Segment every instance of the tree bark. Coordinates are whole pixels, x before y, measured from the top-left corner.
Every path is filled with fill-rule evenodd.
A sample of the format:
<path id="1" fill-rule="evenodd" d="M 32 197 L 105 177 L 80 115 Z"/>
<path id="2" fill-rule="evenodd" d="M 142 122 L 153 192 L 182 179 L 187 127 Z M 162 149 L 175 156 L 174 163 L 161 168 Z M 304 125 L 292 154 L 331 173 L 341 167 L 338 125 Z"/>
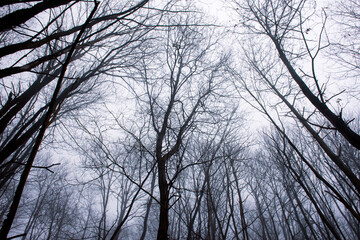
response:
<path id="1" fill-rule="evenodd" d="M 158 161 L 158 180 L 160 195 L 160 206 L 159 225 L 157 237 L 157 240 L 167 240 L 168 238 L 168 231 L 169 221 L 168 219 L 169 201 L 168 184 L 166 178 L 166 166 L 165 162 L 166 162 L 164 158 L 160 158 Z"/>

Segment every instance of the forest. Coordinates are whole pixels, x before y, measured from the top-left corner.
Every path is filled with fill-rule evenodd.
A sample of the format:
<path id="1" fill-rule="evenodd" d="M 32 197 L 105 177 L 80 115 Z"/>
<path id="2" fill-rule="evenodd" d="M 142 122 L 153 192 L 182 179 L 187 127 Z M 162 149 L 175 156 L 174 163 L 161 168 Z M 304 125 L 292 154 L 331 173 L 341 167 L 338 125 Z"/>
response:
<path id="1" fill-rule="evenodd" d="M 360 239 L 360 2 L 356 0 L 134 0 L 0 0 L 0 239 L 56 240 L 60 239 L 99 240 L 136 239 L 185 240 L 289 240 Z"/>

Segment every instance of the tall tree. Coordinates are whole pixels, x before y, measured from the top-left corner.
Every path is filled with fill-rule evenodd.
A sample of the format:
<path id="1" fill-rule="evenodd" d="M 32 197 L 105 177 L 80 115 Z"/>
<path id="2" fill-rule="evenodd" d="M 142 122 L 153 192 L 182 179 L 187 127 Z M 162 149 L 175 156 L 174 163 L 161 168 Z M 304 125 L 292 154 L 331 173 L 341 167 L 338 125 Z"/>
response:
<path id="1" fill-rule="evenodd" d="M 340 239 L 344 238 L 345 228 L 339 228 L 334 214 L 333 203 L 340 204 L 356 219 L 360 219 L 356 205 L 359 200 L 360 183 L 356 168 L 350 167 L 357 158 L 347 159 L 342 154 L 341 145 L 332 140 L 332 136 L 340 135 L 352 148 L 355 153 L 359 151 L 358 131 L 355 125 L 344 119 L 345 114 L 342 108 L 337 110 L 334 106 L 334 98 L 339 97 L 339 93 L 330 95 L 333 91 L 325 85 L 323 78 L 328 76 L 326 72 L 318 70 L 317 61 L 326 57 L 324 49 L 332 45 L 328 37 L 326 29 L 327 13 L 322 9 L 322 22 L 316 24 L 312 17 L 317 16 L 313 9 L 313 1 L 276 2 L 263 0 L 265 1 L 247 1 L 246 6 L 238 4 L 238 11 L 245 10 L 242 14 L 245 26 L 249 30 L 249 34 L 254 34 L 264 41 L 260 43 L 253 41 L 244 49 L 245 63 L 252 74 L 241 73 L 237 75 L 243 87 L 253 99 L 258 109 L 265 114 L 296 154 L 296 159 L 302 163 L 296 162 L 297 167 L 286 165 L 288 170 L 293 178 L 297 179 L 305 173 L 299 173 L 301 166 L 306 166 L 306 177 L 302 182 L 298 182 L 317 211 L 316 212 L 326 227 L 326 231 L 333 237 Z M 301 138 L 296 139 L 288 134 L 286 123 L 299 124 L 304 127 L 305 132 L 300 130 Z M 335 202 L 324 202 L 320 196 L 326 195 L 332 193 L 328 197 Z M 349 196 L 344 184 L 351 188 L 351 194 L 355 199 Z M 303 152 L 302 147 L 305 143 L 311 152 Z M 319 192 L 311 191 L 314 186 L 321 186 Z M 269 92 L 273 93 L 278 98 L 271 98 Z M 252 81 L 244 80 L 252 77 Z M 291 158 L 284 153 L 286 159 Z M 315 147 L 310 144 L 316 142 Z M 342 65 L 341 61 L 336 64 Z"/>
<path id="2" fill-rule="evenodd" d="M 61 1 L 54 3 L 50 1 L 42 1 L 38 3 L 27 3 L 17 2 L 16 7 L 10 6 L 15 2 L 3 3 L 3 7 L 8 10 L 0 20 L 2 41 L 1 50 L 1 57 L 6 63 L 0 71 L 2 82 L 0 119 L 1 123 L 0 132 L 1 136 L 0 159 L 1 181 L 0 187 L 4 189 L 14 175 L 24 167 L 16 193 L 7 218 L 2 225 L 1 236 L 5 239 L 10 229 L 28 175 L 47 128 L 59 117 L 65 113 L 80 107 L 84 104 L 93 102 L 94 99 L 80 97 L 100 85 L 99 76 L 106 68 L 111 68 L 110 62 L 118 61 L 120 54 L 130 56 L 133 52 L 135 46 L 141 44 L 141 38 L 153 28 L 145 26 L 143 22 L 158 14 L 149 14 L 144 16 L 136 13 L 149 1 L 141 1 L 133 4 L 129 3 L 115 3 L 111 1 L 105 2 L 97 12 L 99 2 Z M 111 41 L 118 41 L 117 47 L 105 45 Z M 50 98 L 48 93 L 55 88 L 54 93 Z M 30 84 L 22 79 L 30 79 Z M 83 70 L 76 68 L 83 65 Z M 133 19 L 128 19 L 131 14 Z M 80 19 L 86 19 L 85 23 Z"/>
<path id="3" fill-rule="evenodd" d="M 205 123 L 205 119 L 211 112 L 210 102 L 216 95 L 221 85 L 221 71 L 226 61 L 225 57 L 218 53 L 218 60 L 212 62 L 209 54 L 214 54 L 217 43 L 209 39 L 211 31 L 205 27 L 197 26 L 201 23 L 194 17 L 185 16 L 184 20 L 173 19 L 168 21 L 166 31 L 160 32 L 153 44 L 144 49 L 144 56 L 139 67 L 139 71 L 133 78 L 127 80 L 137 97 L 140 107 L 145 114 L 151 128 L 150 136 L 152 146 L 146 149 L 154 149 L 154 161 L 157 165 L 158 185 L 160 201 L 159 225 L 157 239 L 168 239 L 169 217 L 169 211 L 171 207 L 171 200 L 175 201 L 173 190 L 174 185 L 181 172 L 186 166 L 184 160 L 184 154 L 188 142 L 193 132 L 200 128 L 201 122 Z M 148 51 L 155 51 L 148 55 Z"/>

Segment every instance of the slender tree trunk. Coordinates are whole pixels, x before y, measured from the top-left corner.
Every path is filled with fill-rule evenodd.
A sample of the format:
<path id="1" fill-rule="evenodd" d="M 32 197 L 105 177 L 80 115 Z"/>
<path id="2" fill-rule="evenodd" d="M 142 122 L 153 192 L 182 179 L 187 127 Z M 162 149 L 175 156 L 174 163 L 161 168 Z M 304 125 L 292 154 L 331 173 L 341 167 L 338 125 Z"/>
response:
<path id="1" fill-rule="evenodd" d="M 269 231 L 263 214 L 264 212 L 263 208 L 261 206 L 258 191 L 257 193 L 257 189 L 256 189 L 250 185 L 251 191 L 253 193 L 255 201 L 256 208 L 258 215 L 259 220 L 260 218 L 261 230 L 261 239 L 265 240 L 269 238 Z M 258 187 L 257 185 L 256 187 Z"/>
<path id="2" fill-rule="evenodd" d="M 147 232 L 148 220 L 150 212 L 153 199 L 150 195 L 147 203 L 145 216 L 144 217 L 144 223 L 143 230 L 141 235 L 140 240 L 145 240 L 145 237 Z M 156 175 L 154 172 L 153 177 L 151 183 L 151 188 L 150 192 L 152 196 L 153 192 L 155 185 Z"/>
<path id="3" fill-rule="evenodd" d="M 293 191 L 293 195 L 295 196 L 298 206 L 294 206 L 296 205 L 294 204 L 292 194 L 290 194 L 289 186 L 285 186 L 285 190 L 292 208 L 293 208 L 294 215 L 303 235 L 303 237 L 307 240 L 309 240 L 308 234 L 302 221 L 299 215 L 298 211 L 299 207 L 303 213 L 302 204 L 297 197 L 297 193 Z M 313 230 L 311 226 L 309 226 L 310 231 L 314 234 L 313 235 L 312 237 L 315 239 L 317 239 L 316 235 L 313 232 Z M 306 216 L 304 214 L 304 219 L 307 224 L 308 222 L 308 220 Z"/>
<path id="4" fill-rule="evenodd" d="M 206 197 L 207 205 L 207 209 L 208 217 L 207 215 L 208 221 L 208 239 L 215 240 L 216 238 L 216 226 L 214 218 L 215 218 L 215 209 L 213 208 L 210 183 L 209 169 L 206 169 L 205 175 L 205 179 L 207 187 L 207 199 Z"/>
<path id="5" fill-rule="evenodd" d="M 196 219 L 196 217 L 200 210 L 202 199 L 202 198 L 204 194 L 206 185 L 206 181 L 204 179 L 204 182 L 201 188 L 199 195 L 196 199 L 196 207 L 192 216 L 191 217 L 190 222 L 187 228 L 188 232 L 187 236 L 187 240 L 191 240 L 193 235 L 194 229 L 194 223 Z M 200 224 L 201 223 L 197 224 L 200 225 Z"/>
<path id="6" fill-rule="evenodd" d="M 237 193 L 238 197 L 240 214 L 241 220 L 242 233 L 243 237 L 244 240 L 248 240 L 249 238 L 248 236 L 247 225 L 244 210 L 243 202 L 241 194 L 241 190 L 238 179 L 235 169 L 233 160 L 230 161 L 232 173 L 234 177 L 236 186 Z"/>

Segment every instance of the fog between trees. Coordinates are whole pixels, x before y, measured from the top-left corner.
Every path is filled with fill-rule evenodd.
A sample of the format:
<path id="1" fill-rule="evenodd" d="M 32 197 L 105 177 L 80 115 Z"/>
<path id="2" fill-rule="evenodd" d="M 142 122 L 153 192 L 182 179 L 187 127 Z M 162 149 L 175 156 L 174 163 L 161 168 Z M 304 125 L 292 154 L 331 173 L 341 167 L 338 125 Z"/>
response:
<path id="1" fill-rule="evenodd" d="M 355 0 L 322 1 L 308 0 L 255 0 L 219 2 L 219 19 L 205 11 L 197 1 L 143 1 L 3 0 L 0 4 L 0 97 L 0 239 L 294 239 L 358 239 L 360 235 L 360 198 L 359 71 L 359 28 L 360 4 Z"/>

